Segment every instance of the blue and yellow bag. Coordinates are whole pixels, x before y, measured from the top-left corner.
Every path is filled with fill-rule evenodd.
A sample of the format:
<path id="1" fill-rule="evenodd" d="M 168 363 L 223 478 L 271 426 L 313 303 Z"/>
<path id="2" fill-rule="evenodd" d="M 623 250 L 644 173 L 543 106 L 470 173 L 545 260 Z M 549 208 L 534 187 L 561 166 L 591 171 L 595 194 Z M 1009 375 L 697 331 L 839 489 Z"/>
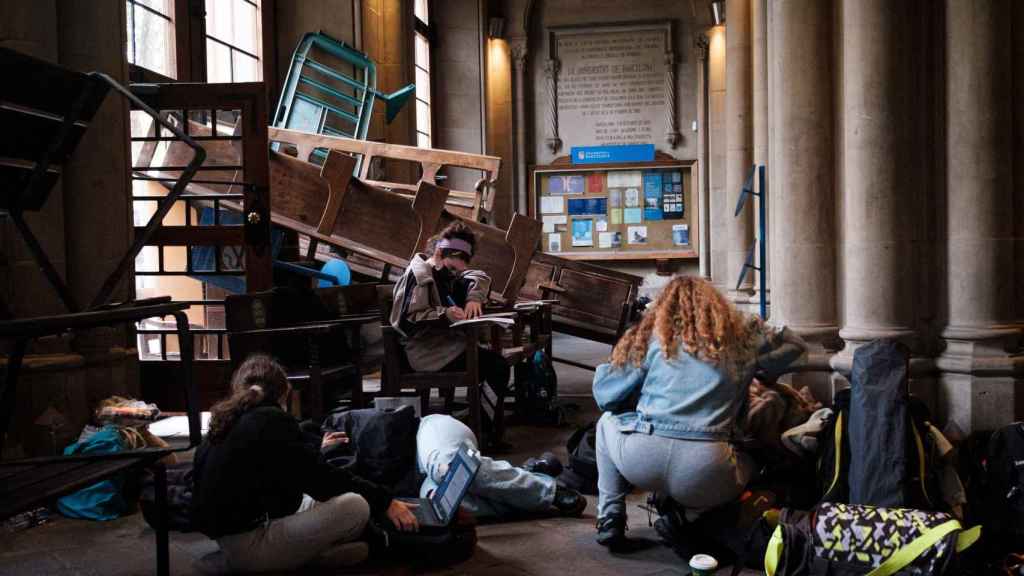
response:
<path id="1" fill-rule="evenodd" d="M 946 513 L 897 508 L 888 508 L 832 503 L 823 503 L 811 512 L 782 511 L 765 553 L 765 570 L 768 576 L 857 575 L 880 576 L 905 575 L 943 575 L 963 573 L 960 554 L 978 540 L 981 530 L 980 526 L 964 530 L 956 519 Z"/>

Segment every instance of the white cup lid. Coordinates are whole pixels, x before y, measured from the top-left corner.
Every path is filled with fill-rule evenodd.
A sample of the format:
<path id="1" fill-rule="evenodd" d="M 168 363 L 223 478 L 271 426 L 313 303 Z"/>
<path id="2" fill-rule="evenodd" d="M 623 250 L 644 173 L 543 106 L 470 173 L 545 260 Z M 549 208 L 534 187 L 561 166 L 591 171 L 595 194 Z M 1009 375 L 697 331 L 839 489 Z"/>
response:
<path id="1" fill-rule="evenodd" d="M 716 559 L 709 555 L 703 554 L 697 554 L 692 557 L 689 563 L 690 567 L 694 569 L 707 570 L 712 570 L 717 568 L 718 566 Z"/>

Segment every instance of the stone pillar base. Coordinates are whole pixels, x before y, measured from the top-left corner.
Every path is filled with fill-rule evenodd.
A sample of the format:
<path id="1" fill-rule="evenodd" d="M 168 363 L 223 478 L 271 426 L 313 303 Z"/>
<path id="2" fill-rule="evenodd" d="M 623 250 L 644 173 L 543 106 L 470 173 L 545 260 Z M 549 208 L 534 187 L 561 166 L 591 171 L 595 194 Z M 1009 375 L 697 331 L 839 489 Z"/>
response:
<path id="1" fill-rule="evenodd" d="M 941 374 L 939 381 L 939 417 L 941 421 L 953 422 L 965 433 L 994 429 L 1024 418 L 1024 354 L 1021 331 L 1010 327 L 975 328 L 951 327 L 943 332 L 946 348 L 936 361 Z"/>
<path id="2" fill-rule="evenodd" d="M 976 431 L 993 430 L 1024 418 L 1024 378 L 1016 377 L 988 377 L 947 373 L 940 376 L 938 387 L 939 420 L 948 423 L 955 423 L 966 435 Z"/>

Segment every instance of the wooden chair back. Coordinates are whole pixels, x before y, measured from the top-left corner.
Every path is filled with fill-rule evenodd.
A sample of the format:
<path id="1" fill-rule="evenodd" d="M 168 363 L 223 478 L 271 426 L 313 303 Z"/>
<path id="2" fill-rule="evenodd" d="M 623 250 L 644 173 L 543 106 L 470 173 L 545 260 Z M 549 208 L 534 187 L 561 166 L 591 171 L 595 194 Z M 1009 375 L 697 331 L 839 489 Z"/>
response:
<path id="1" fill-rule="evenodd" d="M 404 266 L 413 255 L 424 246 L 436 228 L 448 193 L 445 189 L 423 182 L 412 199 L 384 190 L 351 177 L 355 159 L 332 150 L 322 168 L 282 154 L 271 152 L 271 179 L 274 196 L 272 219 L 274 223 L 307 235 L 318 241 L 356 252 L 392 265 Z"/>
<path id="2" fill-rule="evenodd" d="M 524 285 L 518 296 L 524 299 L 558 299 L 559 303 L 552 305 L 552 323 L 555 330 L 593 340 L 614 344 L 628 326 L 637 297 L 642 278 L 613 270 L 538 252 L 532 258 Z"/>

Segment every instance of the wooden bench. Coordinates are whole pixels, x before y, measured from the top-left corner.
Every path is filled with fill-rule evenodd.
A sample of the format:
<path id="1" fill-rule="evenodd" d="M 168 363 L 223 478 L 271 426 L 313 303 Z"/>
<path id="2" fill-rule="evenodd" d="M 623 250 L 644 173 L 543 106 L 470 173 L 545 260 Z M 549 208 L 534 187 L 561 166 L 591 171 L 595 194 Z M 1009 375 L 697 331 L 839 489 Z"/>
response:
<path id="1" fill-rule="evenodd" d="M 473 190 L 451 190 L 447 202 L 447 208 L 458 215 L 474 221 L 481 221 L 489 219 L 493 206 L 495 182 L 500 170 L 501 158 L 449 150 L 431 149 L 316 134 L 280 128 L 270 127 L 268 133 L 271 142 L 290 145 L 296 149 L 298 159 L 303 160 L 310 158 L 314 149 L 336 150 L 361 157 L 362 161 L 358 174 L 352 175 L 372 185 L 405 195 L 413 195 L 419 188 L 419 183 L 435 184 L 438 174 L 446 167 L 464 168 L 481 171 L 482 176 L 476 182 Z M 418 165 L 420 173 L 417 183 L 403 183 L 373 180 L 370 172 L 374 159 L 389 159 L 410 162 Z"/>

